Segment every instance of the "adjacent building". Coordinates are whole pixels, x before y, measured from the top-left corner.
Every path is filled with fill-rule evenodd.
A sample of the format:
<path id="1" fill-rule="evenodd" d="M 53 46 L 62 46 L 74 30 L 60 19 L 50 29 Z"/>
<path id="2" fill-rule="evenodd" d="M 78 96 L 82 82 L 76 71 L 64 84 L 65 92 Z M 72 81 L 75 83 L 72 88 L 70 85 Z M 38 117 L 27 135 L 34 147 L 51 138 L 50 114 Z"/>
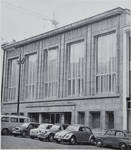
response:
<path id="1" fill-rule="evenodd" d="M 92 128 L 94 132 L 99 132 L 109 128 L 128 129 L 131 133 L 131 51 L 131 15 L 130 10 L 119 8 L 114 9 L 83 20 L 27 39 L 2 46 L 4 50 L 3 62 L 2 105 L 2 114 L 14 114 L 17 112 L 18 96 L 20 100 L 19 108 L 20 110 L 20 114 L 27 115 L 34 121 L 40 122 L 61 123 L 71 124 L 72 123 L 86 124 Z M 23 60 L 20 67 L 18 61 L 20 56 Z"/>

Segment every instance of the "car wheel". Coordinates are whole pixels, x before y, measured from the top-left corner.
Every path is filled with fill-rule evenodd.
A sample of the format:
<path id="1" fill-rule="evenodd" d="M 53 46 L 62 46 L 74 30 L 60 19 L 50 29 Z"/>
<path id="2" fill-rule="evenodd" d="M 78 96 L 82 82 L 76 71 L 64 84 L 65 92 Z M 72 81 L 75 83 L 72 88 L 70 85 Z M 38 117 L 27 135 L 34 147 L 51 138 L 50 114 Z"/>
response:
<path id="1" fill-rule="evenodd" d="M 41 141 L 43 141 L 43 139 L 41 138 L 37 138 Z"/>
<path id="2" fill-rule="evenodd" d="M 90 144 L 93 145 L 95 144 L 95 138 L 91 138 L 90 140 Z"/>
<path id="3" fill-rule="evenodd" d="M 125 143 L 121 143 L 120 146 L 120 150 L 127 150 L 127 145 Z"/>
<path id="4" fill-rule="evenodd" d="M 22 136 L 25 137 L 26 137 L 26 132 L 22 132 Z"/>
<path id="5" fill-rule="evenodd" d="M 97 147 L 102 147 L 103 145 L 103 144 L 101 140 L 97 140 L 96 143 Z"/>
<path id="6" fill-rule="evenodd" d="M 54 141 L 54 135 L 52 133 L 49 137 L 49 141 L 52 142 Z"/>
<path id="7" fill-rule="evenodd" d="M 56 140 L 56 144 L 57 142 L 59 144 L 61 141 Z"/>
<path id="8" fill-rule="evenodd" d="M 32 139 L 34 139 L 34 137 L 32 136 L 29 137 Z"/>
<path id="9" fill-rule="evenodd" d="M 72 136 L 70 139 L 70 144 L 75 145 L 76 144 L 76 140 L 75 136 Z"/>
<path id="10" fill-rule="evenodd" d="M 2 132 L 3 135 L 8 135 L 9 134 L 9 130 L 7 129 L 3 129 Z"/>

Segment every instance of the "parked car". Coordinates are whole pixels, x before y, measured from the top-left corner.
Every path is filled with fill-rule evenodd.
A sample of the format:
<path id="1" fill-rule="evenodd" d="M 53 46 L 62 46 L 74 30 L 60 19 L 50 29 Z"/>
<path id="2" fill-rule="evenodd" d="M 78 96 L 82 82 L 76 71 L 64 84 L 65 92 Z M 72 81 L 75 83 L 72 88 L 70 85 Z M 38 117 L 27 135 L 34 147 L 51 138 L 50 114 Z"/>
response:
<path id="1" fill-rule="evenodd" d="M 21 127 L 16 127 L 12 129 L 12 134 L 15 136 L 21 135 L 21 136 L 25 137 L 29 135 L 31 129 L 38 128 L 39 124 L 40 123 L 31 122 L 29 123 L 25 123 L 20 126 Z"/>
<path id="2" fill-rule="evenodd" d="M 21 126 L 23 123 L 30 122 L 30 119 L 29 118 L 24 116 L 10 115 L 1 115 L 1 131 L 2 135 L 6 135 L 10 134 L 13 128 L 17 126 Z"/>
<path id="3" fill-rule="evenodd" d="M 53 124 L 43 123 L 42 124 L 41 123 L 39 127 L 35 129 L 31 129 L 30 132 L 30 137 L 33 138 L 37 138 L 39 133 L 44 132 L 44 131 L 49 129 L 53 126 L 51 125 Z"/>
<path id="4" fill-rule="evenodd" d="M 107 146 L 116 147 L 121 149 L 122 150 L 131 150 L 131 138 L 128 132 L 127 134 L 127 131 L 119 130 L 118 130 L 107 130 L 103 136 L 99 137 L 96 138 L 96 144 L 98 147 Z"/>
<path id="5" fill-rule="evenodd" d="M 39 140 L 43 140 L 46 139 L 51 142 L 54 141 L 54 137 L 56 133 L 67 128 L 68 125 L 62 124 L 56 124 L 52 126 L 49 130 L 45 130 L 45 131 L 38 134 L 38 136 Z"/>
<path id="6" fill-rule="evenodd" d="M 58 142 L 63 142 L 61 141 L 67 142 L 71 143 L 69 144 L 84 143 L 89 143 L 94 144 L 95 138 L 95 137 L 92 132 L 90 128 L 86 126 L 82 125 L 75 124 L 77 125 L 73 125 L 67 126 L 69 127 L 65 130 L 59 132 L 55 134 L 55 135 L 54 139 Z"/>

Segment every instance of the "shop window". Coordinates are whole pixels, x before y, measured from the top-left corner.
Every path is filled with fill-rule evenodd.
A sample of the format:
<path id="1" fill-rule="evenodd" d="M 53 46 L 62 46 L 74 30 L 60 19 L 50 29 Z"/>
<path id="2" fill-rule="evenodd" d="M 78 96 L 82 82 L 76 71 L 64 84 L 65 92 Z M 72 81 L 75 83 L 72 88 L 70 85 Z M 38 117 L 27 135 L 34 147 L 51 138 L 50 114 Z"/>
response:
<path id="1" fill-rule="evenodd" d="M 65 112 L 64 115 L 64 123 L 67 124 L 71 124 L 71 112 Z"/>
<path id="2" fill-rule="evenodd" d="M 85 124 L 85 112 L 78 112 L 78 124 Z"/>
<path id="3" fill-rule="evenodd" d="M 96 128 L 100 128 L 100 112 L 90 112 L 90 124 L 91 128 L 95 129 Z"/>
<path id="4" fill-rule="evenodd" d="M 113 129 L 114 127 L 114 112 L 112 111 L 107 111 L 106 114 L 106 128 L 109 129 Z"/>
<path id="5" fill-rule="evenodd" d="M 116 39 L 116 35 L 115 33 L 111 33 L 109 34 L 98 36 L 96 42 L 97 40 L 96 49 L 97 47 L 96 54 L 96 88 L 96 93 L 100 94 L 105 93 L 114 93 L 116 92 L 116 88 L 117 72 L 117 56 Z"/>
<path id="6" fill-rule="evenodd" d="M 29 113 L 28 115 L 30 119 L 31 122 L 39 122 L 39 114 L 37 113 Z"/>

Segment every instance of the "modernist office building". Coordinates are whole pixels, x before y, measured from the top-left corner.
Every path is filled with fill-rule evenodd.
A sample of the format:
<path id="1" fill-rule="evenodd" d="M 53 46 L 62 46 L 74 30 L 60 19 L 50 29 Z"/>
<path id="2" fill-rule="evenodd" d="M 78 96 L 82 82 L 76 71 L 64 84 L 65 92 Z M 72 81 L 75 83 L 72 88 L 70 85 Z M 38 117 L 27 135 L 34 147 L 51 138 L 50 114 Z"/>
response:
<path id="1" fill-rule="evenodd" d="M 6 113 L 13 114 L 17 112 L 18 93 L 20 100 L 20 113 L 26 115 L 30 116 L 33 121 L 57 123 L 76 123 L 85 124 L 91 127 L 95 131 L 101 131 L 108 128 L 112 128 L 127 129 L 131 131 L 131 76 L 130 72 L 131 70 L 130 62 L 131 58 L 131 49 L 130 42 L 131 40 L 130 11 L 126 9 L 117 8 L 63 27 L 47 32 L 43 34 L 10 44 L 3 45 L 4 53 L 2 95 L 2 114 Z M 21 56 L 24 60 L 20 67 L 18 60 Z M 20 81 L 19 78 L 19 70 L 20 72 Z"/>

